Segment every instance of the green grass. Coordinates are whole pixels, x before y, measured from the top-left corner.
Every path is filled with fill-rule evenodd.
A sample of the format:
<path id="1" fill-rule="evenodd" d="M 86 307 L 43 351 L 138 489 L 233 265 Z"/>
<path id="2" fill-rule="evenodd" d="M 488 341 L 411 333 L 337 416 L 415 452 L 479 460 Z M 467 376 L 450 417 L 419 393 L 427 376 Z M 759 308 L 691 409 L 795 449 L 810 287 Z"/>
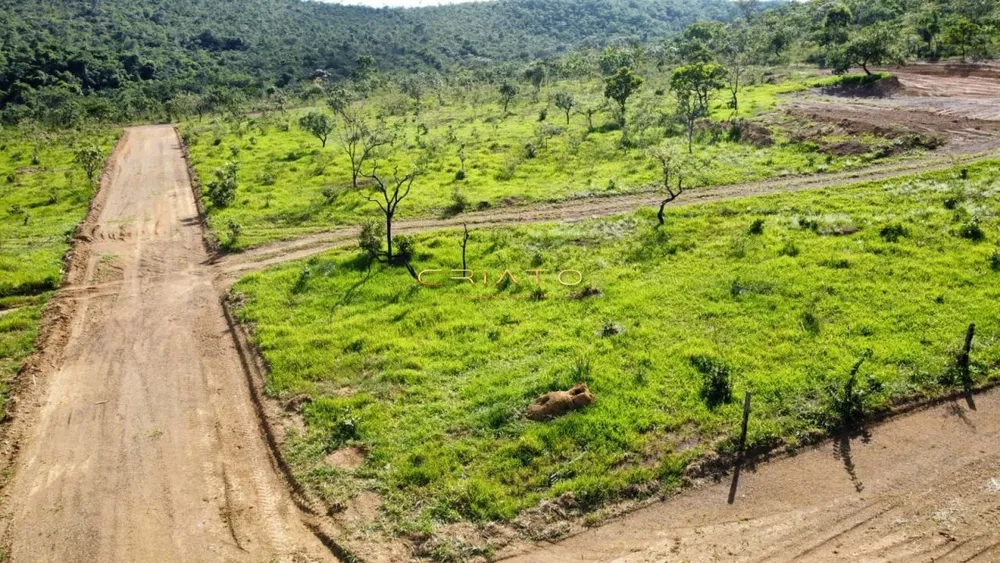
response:
<path id="1" fill-rule="evenodd" d="M 572 90 L 581 107 L 596 105 L 604 99 L 600 82 L 555 84 L 544 89 L 534 102 L 532 92 L 523 91 L 507 117 L 502 116 L 493 88 L 472 88 L 463 99 L 425 101 L 425 109 L 415 116 L 412 102 L 400 94 L 385 94 L 367 102 L 370 113 L 385 116 L 390 127 L 398 131 L 397 144 L 383 154 L 383 173 L 398 165 L 405 172 L 418 163 L 426 170 L 399 211 L 402 216 L 441 216 L 454 202 L 454 194 L 459 192 L 472 208 L 640 191 L 654 188 L 661 175 L 643 147 L 665 143 L 687 148 L 679 127 L 671 120 L 674 101 L 666 87 L 667 76 L 652 77 L 630 104 L 629 120 L 636 147 L 624 152 L 620 147 L 621 133 L 606 112 L 595 117 L 595 131 L 588 132 L 585 116 L 573 115 L 567 126 L 564 114 L 549 101 L 556 91 Z M 378 209 L 350 185 L 350 166 L 334 132 L 325 148 L 296 124 L 304 108 L 285 115 L 260 116 L 238 129 L 223 119 L 186 123 L 181 127 L 199 177 L 207 183 L 228 160 L 240 162 L 239 187 L 235 203 L 224 209 L 209 208 L 209 222 L 225 243 L 228 222 L 240 223 L 243 233 L 234 250 L 347 224 L 356 224 Z M 829 156 L 819 151 L 817 142 L 792 142 L 790 117 L 771 120 L 775 145 L 765 148 L 725 140 L 724 132 L 702 134 L 695 150 L 704 163 L 688 179 L 688 185 L 710 186 L 807 173 L 830 172 L 862 166 L 877 158 L 874 153 L 853 157 Z M 761 84 L 747 88 L 742 95 L 741 115 L 751 118 L 773 110 L 780 95 L 843 80 L 806 73 L 791 73 L 775 84 Z M 732 112 L 725 108 L 726 93 L 717 93 L 713 119 L 726 120 Z M 466 178 L 457 180 L 463 146 L 466 157 Z M 558 133 L 541 142 L 536 136 L 539 130 L 546 127 Z M 527 159 L 526 144 L 534 144 L 536 155 Z M 544 124 L 538 120 L 541 110 L 548 111 Z"/>
<path id="2" fill-rule="evenodd" d="M 109 130 L 88 133 L 62 132 L 55 134 L 30 134 L 25 131 L 13 131 L 0 136 L 0 310 L 18 309 L 0 317 L 0 397 L 6 397 L 6 386 L 33 349 L 42 307 L 62 278 L 62 259 L 70 244 L 69 238 L 78 223 L 83 219 L 94 191 L 83 172 L 73 163 L 73 147 L 79 142 L 98 142 L 109 152 L 117 134 Z"/>
<path id="3" fill-rule="evenodd" d="M 428 529 L 434 522 L 507 520 L 542 500 L 571 491 L 585 507 L 678 485 L 685 463 L 708 450 L 729 451 L 738 430 L 743 392 L 754 392 L 749 446 L 807 442 L 839 425 L 833 391 L 842 388 L 853 363 L 869 348 L 873 353 L 862 369 L 863 402 L 869 414 L 914 397 L 934 395 L 956 388 L 949 371 L 968 322 L 976 322 L 975 381 L 993 380 L 1000 365 L 1000 309 L 987 305 L 1000 298 L 997 161 L 969 167 L 969 181 L 949 172 L 843 188 L 764 197 L 669 210 L 665 227 L 656 231 L 653 210 L 575 225 L 547 225 L 474 232 L 469 247 L 470 268 L 490 271 L 490 287 L 456 282 L 421 288 L 401 269 L 374 268 L 369 277 L 356 251 L 343 250 L 245 277 L 232 289 L 239 319 L 248 325 L 270 369 L 268 391 L 278 397 L 306 394 L 313 400 L 302 408 L 307 429 L 290 437 L 287 453 L 300 480 L 335 503 L 369 487 L 385 497 L 383 513 L 397 530 Z M 522 414 L 535 396 L 585 381 L 597 396 L 595 405 L 543 424 L 526 420 Z M 418 236 L 417 270 L 460 267 L 460 232 L 439 232 Z M 329 452 L 351 445 L 363 448 L 369 457 L 356 471 L 338 470 L 323 461 Z M 566 288 L 544 273 L 540 300 L 525 269 L 580 270 L 582 285 Z M 704 373 L 729 373 L 732 399 L 713 404 Z M 505 268 L 513 271 L 520 285 L 494 286 Z M 575 298 L 584 285 L 599 290 L 600 296 Z M 986 240 L 971 240 L 977 223 Z"/>

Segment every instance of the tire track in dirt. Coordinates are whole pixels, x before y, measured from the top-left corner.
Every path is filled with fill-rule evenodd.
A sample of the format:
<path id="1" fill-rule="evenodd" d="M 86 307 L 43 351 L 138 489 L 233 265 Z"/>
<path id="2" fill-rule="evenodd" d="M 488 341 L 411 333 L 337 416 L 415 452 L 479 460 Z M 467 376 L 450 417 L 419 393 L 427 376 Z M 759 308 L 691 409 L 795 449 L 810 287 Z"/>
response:
<path id="1" fill-rule="evenodd" d="M 576 535 L 556 544 L 521 545 L 504 554 L 513 562 L 621 561 L 625 562 L 678 561 L 990 561 L 1000 557 L 1000 453 L 996 447 L 1000 432 L 1000 391 L 995 390 L 975 397 L 975 409 L 963 399 L 945 401 L 938 405 L 892 419 L 872 429 L 870 435 L 832 441 L 742 472 L 735 504 L 727 504 L 731 475 L 717 482 L 707 481 L 664 502 L 657 502 L 596 529 L 575 528 Z M 853 473 L 866 485 L 857 491 Z"/>
<path id="2" fill-rule="evenodd" d="M 129 129 L 111 158 L 96 208 L 80 231 L 67 279 L 70 285 L 54 298 L 57 317 L 44 330 L 51 334 L 42 341 L 45 361 L 38 370 L 37 409 L 23 434 L 4 510 L 4 541 L 14 561 L 293 561 L 333 559 L 299 512 L 262 436 L 262 429 L 213 276 L 207 267 L 200 223 L 178 139 L 172 127 L 149 126 Z M 115 255 L 115 270 L 101 274 L 101 259 Z"/>
<path id="3" fill-rule="evenodd" d="M 869 181 L 882 180 L 947 169 L 959 164 L 1000 157 L 1000 139 L 996 139 L 987 149 L 970 154 L 946 155 L 936 154 L 917 161 L 899 162 L 839 173 L 785 178 L 735 185 L 696 189 L 685 192 L 667 207 L 677 207 L 782 193 L 843 187 Z M 555 222 L 573 222 L 633 212 L 642 207 L 658 206 L 664 195 L 656 192 L 603 197 L 594 197 L 550 203 L 507 207 L 493 210 L 467 213 L 447 219 L 431 218 L 397 220 L 393 225 L 393 232 L 408 234 L 467 226 L 485 228 Z M 336 248 L 354 244 L 359 227 L 342 227 L 336 229 L 252 249 L 242 253 L 221 256 L 213 261 L 216 273 L 227 285 L 245 274 L 290 261 L 302 259 Z"/>

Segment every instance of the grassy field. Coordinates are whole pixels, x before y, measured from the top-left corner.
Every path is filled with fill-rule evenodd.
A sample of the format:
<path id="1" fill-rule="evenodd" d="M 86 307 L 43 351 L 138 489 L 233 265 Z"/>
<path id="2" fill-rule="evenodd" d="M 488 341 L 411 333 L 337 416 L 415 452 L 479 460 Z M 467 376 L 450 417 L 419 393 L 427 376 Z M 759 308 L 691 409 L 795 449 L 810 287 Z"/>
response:
<path id="1" fill-rule="evenodd" d="M 546 87 L 537 95 L 524 90 L 504 116 L 494 88 L 477 87 L 444 103 L 425 98 L 423 110 L 416 114 L 413 101 L 400 94 L 385 94 L 366 103 L 367 112 L 383 116 L 396 137 L 395 145 L 383 151 L 383 172 L 417 166 L 425 170 L 400 213 L 405 216 L 445 215 L 461 199 L 467 209 L 595 195 L 633 192 L 654 188 L 660 172 L 644 148 L 662 143 L 686 148 L 686 140 L 673 119 L 674 102 L 662 75 L 646 84 L 630 105 L 629 120 L 634 147 L 626 151 L 619 146 L 622 134 L 608 112 L 597 114 L 591 131 L 584 115 L 571 114 L 570 123 L 550 99 L 558 91 L 572 91 L 580 108 L 596 107 L 604 101 L 601 83 L 562 83 Z M 181 128 L 198 176 L 206 183 L 229 162 L 238 162 L 238 192 L 234 203 L 225 208 L 209 208 L 209 221 L 224 242 L 231 220 L 243 228 L 234 250 L 325 229 L 334 225 L 359 223 L 363 217 L 377 213 L 377 207 L 364 199 L 362 190 L 351 189 L 350 165 L 334 131 L 325 147 L 298 125 L 298 118 L 311 110 L 301 109 L 285 115 L 258 116 L 238 127 L 225 119 L 184 123 Z M 764 115 L 775 107 L 780 95 L 845 79 L 793 72 L 774 84 L 765 83 L 747 88 L 742 95 L 741 115 L 762 119 L 771 132 L 773 144 L 729 141 L 722 120 L 732 116 L 722 92 L 715 96 L 715 130 L 703 127 L 695 150 L 702 163 L 688 179 L 688 185 L 709 186 L 797 174 L 830 172 L 869 164 L 886 140 L 866 139 L 874 151 L 866 155 L 842 156 L 823 153 L 820 145 L 844 140 L 833 136 L 794 141 L 791 134 L 805 125 L 785 115 Z"/>
<path id="2" fill-rule="evenodd" d="M 117 132 L 106 131 L 85 133 L 61 132 L 57 134 L 15 131 L 0 135 L 0 396 L 5 396 L 5 387 L 33 349 L 42 309 L 52 291 L 58 287 L 62 278 L 62 259 L 70 244 L 69 236 L 84 216 L 95 189 L 88 181 L 84 172 L 74 164 L 74 147 L 81 143 L 97 143 L 108 153 L 117 137 Z"/>
<path id="3" fill-rule="evenodd" d="M 473 232 L 468 260 L 480 283 L 449 282 L 437 287 L 420 287 L 402 268 L 366 270 L 356 251 L 344 250 L 248 276 L 231 290 L 240 320 L 248 325 L 270 368 L 268 391 L 282 399 L 304 395 L 305 431 L 291 436 L 287 454 L 300 480 L 336 503 L 369 488 L 383 497 L 382 521 L 394 531 L 425 531 L 442 522 L 508 520 L 542 500 L 570 492 L 586 507 L 679 485 L 685 465 L 705 452 L 731 450 L 738 427 L 743 392 L 755 394 L 749 445 L 799 444 L 831 431 L 841 423 L 838 402 L 853 364 L 870 349 L 856 389 L 868 414 L 903 400 L 955 390 L 954 357 L 968 323 L 977 322 L 973 374 L 976 382 L 995 379 L 1000 362 L 1000 309 L 984 306 L 1000 298 L 997 161 L 958 171 L 821 191 L 758 198 L 669 210 L 665 227 L 655 230 L 653 210 L 575 225 L 547 225 Z M 584 381 L 596 395 L 596 404 L 544 424 L 525 419 L 525 408 L 538 395 Z M 460 268 L 460 232 L 440 232 L 417 236 L 416 270 Z M 353 446 L 367 453 L 357 470 L 338 469 L 325 460 L 330 453 Z M 584 280 L 575 287 L 560 286 L 553 271 L 578 269 Z M 520 283 L 494 284 L 508 268 Z M 525 269 L 544 268 L 539 287 Z M 488 288 L 480 282 L 483 269 L 490 273 Z"/>

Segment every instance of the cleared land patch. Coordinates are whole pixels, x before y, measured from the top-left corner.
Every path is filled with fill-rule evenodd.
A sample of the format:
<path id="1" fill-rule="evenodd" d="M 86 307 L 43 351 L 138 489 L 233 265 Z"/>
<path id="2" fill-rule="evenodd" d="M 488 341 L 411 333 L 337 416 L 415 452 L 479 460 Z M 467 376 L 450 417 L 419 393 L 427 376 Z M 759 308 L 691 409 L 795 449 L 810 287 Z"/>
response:
<path id="1" fill-rule="evenodd" d="M 868 414 L 908 399 L 953 390 L 955 352 L 969 321 L 979 326 L 973 370 L 975 382 L 990 380 L 1000 359 L 999 314 L 979 304 L 997 299 L 1000 258 L 997 247 L 996 161 L 956 170 L 833 190 L 754 198 L 668 211 L 666 226 L 657 231 L 651 210 L 573 225 L 536 226 L 475 232 L 469 248 L 469 267 L 490 272 L 490 285 L 457 283 L 421 288 L 402 269 L 368 269 L 354 251 L 339 251 L 244 278 L 233 288 L 233 299 L 270 367 L 269 389 L 304 415 L 305 429 L 290 439 L 288 456 L 301 481 L 335 505 L 347 506 L 363 490 L 382 496 L 381 525 L 385 530 L 427 533 L 445 522 L 518 522 L 526 509 L 570 492 L 576 505 L 588 510 L 615 499 L 646 496 L 681 484 L 688 463 L 732 448 L 741 406 L 731 399 L 750 389 L 755 394 L 755 416 L 749 439 L 751 447 L 810 441 L 840 425 L 837 403 L 852 365 L 867 349 L 873 351 L 859 378 L 863 408 Z M 524 411 L 537 396 L 582 382 L 597 396 L 595 404 L 545 423 L 527 421 Z M 461 267 L 458 232 L 418 234 L 416 269 Z M 354 469 L 333 466 L 327 456 L 350 446 L 364 452 L 364 464 Z M 564 268 L 583 272 L 582 286 L 566 287 L 555 282 L 552 274 Z M 545 269 L 539 291 L 524 270 Z M 509 268 L 520 283 L 493 284 Z"/>

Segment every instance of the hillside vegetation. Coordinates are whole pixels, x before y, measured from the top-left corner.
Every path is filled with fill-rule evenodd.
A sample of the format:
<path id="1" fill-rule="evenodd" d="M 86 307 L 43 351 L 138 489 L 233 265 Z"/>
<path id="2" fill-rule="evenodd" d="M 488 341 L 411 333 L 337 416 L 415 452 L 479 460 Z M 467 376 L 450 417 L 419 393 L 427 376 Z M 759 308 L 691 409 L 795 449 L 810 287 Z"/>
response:
<path id="1" fill-rule="evenodd" d="M 629 47 L 634 60 L 644 59 L 663 68 L 690 54 L 674 41 L 678 33 L 695 22 L 745 21 L 768 64 L 809 63 L 839 71 L 883 63 L 949 57 L 980 60 L 996 54 L 998 37 L 997 3 L 987 0 L 859 0 L 762 3 L 752 0 L 642 0 L 504 0 L 418 9 L 375 9 L 293 0 L 80 0 L 0 1 L 0 112 L 7 123 L 31 117 L 62 128 L 89 119 L 124 121 L 170 119 L 197 112 L 229 110 L 242 105 L 282 105 L 314 96 L 331 85 L 349 83 L 365 92 L 392 84 L 418 84 L 429 91 L 517 79 L 527 67 L 545 65 L 549 75 L 568 76 L 593 63 L 604 47 Z M 704 26 L 696 35 L 706 37 Z"/>
<path id="2" fill-rule="evenodd" d="M 53 99 L 65 105 L 82 93 L 89 96 L 85 112 L 104 118 L 128 119 L 164 114 L 162 104 L 182 93 L 208 94 L 213 88 L 233 89 L 259 99 L 268 87 L 295 86 L 321 71 L 335 79 L 346 79 L 371 67 L 394 73 L 436 73 L 459 65 L 478 68 L 514 61 L 526 62 L 553 57 L 583 45 L 601 46 L 621 39 L 647 41 L 673 33 L 698 20 L 730 18 L 735 12 L 727 0 L 541 0 L 461 4 L 415 10 L 366 8 L 295 0 L 198 1 L 194 0 L 45 0 L 27 3 L 16 0 L 0 1 L 0 107 L 24 105 L 7 119 L 26 113 L 35 115 L 67 108 L 51 107 Z"/>

